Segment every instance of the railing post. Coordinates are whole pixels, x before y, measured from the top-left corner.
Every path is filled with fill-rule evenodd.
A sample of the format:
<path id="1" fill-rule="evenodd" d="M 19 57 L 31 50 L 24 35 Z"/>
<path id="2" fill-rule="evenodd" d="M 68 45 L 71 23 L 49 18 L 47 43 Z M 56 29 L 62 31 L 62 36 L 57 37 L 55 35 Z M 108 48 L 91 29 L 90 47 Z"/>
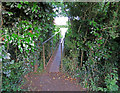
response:
<path id="1" fill-rule="evenodd" d="M 56 35 L 60 33 L 60 31 L 58 32 L 57 33 L 53 35 L 48 39 L 42 43 L 43 47 L 43 65 L 44 71 L 46 67 L 45 64 L 45 48 L 44 44 L 48 42 L 50 40 Z M 52 54 L 54 49 L 53 48 L 53 40 L 52 43 Z M 59 38 L 60 38 L 59 34 L 58 37 Z"/>
<path id="2" fill-rule="evenodd" d="M 58 40 L 60 39 L 60 34 L 58 33 Z M 59 42 L 59 41 L 58 42 Z"/>
<path id="3" fill-rule="evenodd" d="M 62 41 L 61 43 L 61 72 L 63 67 L 62 56 Z"/>
<path id="4" fill-rule="evenodd" d="M 59 41 L 59 32 L 57 35 L 57 44 Z"/>
<path id="5" fill-rule="evenodd" d="M 45 70 L 45 54 L 44 43 L 43 45 L 43 66 Z"/>
<path id="6" fill-rule="evenodd" d="M 63 49 L 63 58 L 65 54 L 65 46 Z M 63 40 L 64 43 L 63 44 L 64 47 L 65 43 L 65 37 Z"/>
<path id="7" fill-rule="evenodd" d="M 55 38 L 56 38 L 55 46 L 56 45 L 57 47 L 57 34 Z"/>
<path id="8" fill-rule="evenodd" d="M 52 40 L 52 54 L 53 52 L 53 38 Z"/>
<path id="9" fill-rule="evenodd" d="M 50 49 L 48 49 L 48 57 L 50 57 L 51 53 Z M 50 44 L 47 46 L 50 47 Z"/>

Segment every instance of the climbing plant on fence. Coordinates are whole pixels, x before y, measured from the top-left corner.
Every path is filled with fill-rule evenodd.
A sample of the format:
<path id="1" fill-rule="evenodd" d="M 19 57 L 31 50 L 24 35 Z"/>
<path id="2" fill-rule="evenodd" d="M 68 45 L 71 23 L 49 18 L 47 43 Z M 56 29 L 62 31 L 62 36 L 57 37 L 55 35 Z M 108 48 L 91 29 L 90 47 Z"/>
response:
<path id="1" fill-rule="evenodd" d="M 38 64 L 41 70 L 43 69 L 42 55 L 42 42 L 50 37 L 55 31 L 54 29 L 55 27 L 53 23 L 54 18 L 56 15 L 53 10 L 53 6 L 52 3 L 48 3 L 40 2 L 39 3 L 33 2 L 6 2 L 2 3 L 2 9 L 3 23 L 1 32 L 2 34 L 2 40 L 4 43 L 2 46 L 2 52 L 3 50 L 2 57 L 2 64 L 3 62 L 2 70 L 3 68 L 2 77 L 2 91 L 9 91 L 13 90 L 14 91 L 18 91 L 22 89 L 20 88 L 23 82 L 22 83 L 25 74 L 34 70 L 34 65 Z"/>
<path id="2" fill-rule="evenodd" d="M 97 91 L 118 91 L 118 83 L 119 81 L 118 76 L 120 53 L 119 54 L 120 48 L 119 46 L 120 44 L 119 40 L 120 36 L 119 28 L 120 26 L 120 8 L 119 3 L 105 2 L 107 3 L 101 2 L 103 3 L 79 3 L 75 2 L 73 3 L 64 3 L 65 9 L 69 19 L 69 29 L 67 35 L 66 33 L 65 46 L 65 51 L 64 66 L 64 70 L 70 73 L 70 74 L 78 79 L 82 85 L 90 90 Z"/>

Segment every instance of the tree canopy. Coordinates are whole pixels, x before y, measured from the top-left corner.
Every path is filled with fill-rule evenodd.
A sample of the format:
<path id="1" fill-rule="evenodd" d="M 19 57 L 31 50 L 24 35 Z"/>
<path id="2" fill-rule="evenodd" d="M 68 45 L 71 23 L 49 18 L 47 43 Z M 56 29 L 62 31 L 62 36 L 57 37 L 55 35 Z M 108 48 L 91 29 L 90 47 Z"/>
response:
<path id="1" fill-rule="evenodd" d="M 119 68 L 120 55 L 119 50 L 120 52 L 120 46 L 119 48 L 120 42 L 120 31 L 119 33 L 120 25 L 120 8 L 119 3 L 111 2 L 91 3 L 74 2 L 70 3 L 64 3 L 66 14 L 68 15 L 69 21 L 69 27 L 67 35 L 66 33 L 65 46 L 65 55 L 66 57 L 64 63 L 67 67 L 65 67 L 69 72 L 71 74 L 76 77 L 79 77 L 81 84 L 90 90 L 97 91 L 116 91 L 118 90 L 118 86 L 116 83 L 118 79 L 118 74 L 117 72 Z"/>

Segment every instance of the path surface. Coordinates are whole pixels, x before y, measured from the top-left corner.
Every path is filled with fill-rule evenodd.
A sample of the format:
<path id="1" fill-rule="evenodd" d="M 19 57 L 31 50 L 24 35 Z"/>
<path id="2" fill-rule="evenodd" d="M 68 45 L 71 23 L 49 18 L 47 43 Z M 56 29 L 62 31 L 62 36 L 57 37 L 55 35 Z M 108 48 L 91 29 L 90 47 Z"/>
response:
<path id="1" fill-rule="evenodd" d="M 29 80 L 24 86 L 23 85 L 24 89 L 28 89 L 30 91 L 85 91 L 85 89 L 82 89 L 79 84 L 78 86 L 75 82 L 76 81 L 71 78 L 66 77 L 65 75 L 59 72 L 52 72 L 50 73 L 45 73 L 41 75 L 39 74 L 31 74 L 30 78 L 29 76 Z"/>
<path id="2" fill-rule="evenodd" d="M 32 73 L 28 76 L 26 84 L 25 83 L 22 87 L 22 89 L 26 89 L 30 91 L 85 91 L 85 89 L 81 88 L 79 84 L 78 86 L 76 83 L 76 80 L 72 79 L 74 78 L 66 77 L 66 75 L 60 72 L 59 71 L 60 62 L 61 58 L 61 44 L 59 44 L 59 46 L 54 57 L 54 59 L 52 59 L 52 61 L 49 66 L 49 71 L 46 71 L 48 72 L 42 74 L 38 74 Z"/>
<path id="3" fill-rule="evenodd" d="M 61 59 L 61 44 L 59 42 L 59 46 L 55 56 L 52 63 L 51 64 L 49 72 L 59 72 L 59 68 Z"/>

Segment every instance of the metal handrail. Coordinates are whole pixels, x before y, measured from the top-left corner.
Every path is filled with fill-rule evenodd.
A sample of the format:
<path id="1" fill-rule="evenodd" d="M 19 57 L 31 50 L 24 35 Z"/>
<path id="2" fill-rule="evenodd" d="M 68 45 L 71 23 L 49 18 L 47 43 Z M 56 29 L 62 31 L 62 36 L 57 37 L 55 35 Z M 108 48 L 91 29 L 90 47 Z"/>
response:
<path id="1" fill-rule="evenodd" d="M 61 40 L 61 43 L 63 43 L 64 39 L 63 37 Z"/>
<path id="2" fill-rule="evenodd" d="M 62 62 L 63 56 L 63 50 L 62 52 L 63 48 L 64 39 L 66 38 L 62 38 L 60 43 L 61 45 L 61 66 L 60 64 L 61 71 L 62 73 L 63 65 L 63 60 Z"/>
<path id="3" fill-rule="evenodd" d="M 57 32 L 48 39 L 41 44 L 43 45 L 51 39 L 57 34 L 61 32 L 62 31 L 59 31 Z"/>
<path id="4" fill-rule="evenodd" d="M 42 43 L 43 47 L 43 61 L 44 71 L 46 67 L 45 66 L 45 48 L 44 44 L 48 42 L 50 40 L 57 34 L 61 32 L 62 31 L 59 31 L 57 32 L 48 39 Z"/>

